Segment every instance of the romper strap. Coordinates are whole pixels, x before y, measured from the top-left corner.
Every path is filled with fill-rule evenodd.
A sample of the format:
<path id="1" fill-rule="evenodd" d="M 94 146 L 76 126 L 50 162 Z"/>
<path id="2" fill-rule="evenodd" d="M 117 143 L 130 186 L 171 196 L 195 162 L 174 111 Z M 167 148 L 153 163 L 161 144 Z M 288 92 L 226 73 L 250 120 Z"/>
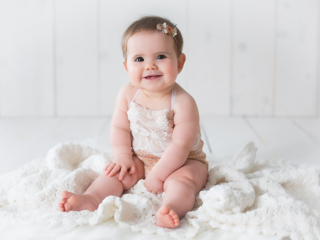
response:
<path id="1" fill-rule="evenodd" d="M 173 109 L 173 105 L 175 100 L 176 94 L 176 83 L 172 91 L 171 106 L 171 111 Z"/>
<path id="2" fill-rule="evenodd" d="M 141 89 L 138 89 L 132 100 L 134 103 L 134 101 L 136 97 L 139 93 Z"/>

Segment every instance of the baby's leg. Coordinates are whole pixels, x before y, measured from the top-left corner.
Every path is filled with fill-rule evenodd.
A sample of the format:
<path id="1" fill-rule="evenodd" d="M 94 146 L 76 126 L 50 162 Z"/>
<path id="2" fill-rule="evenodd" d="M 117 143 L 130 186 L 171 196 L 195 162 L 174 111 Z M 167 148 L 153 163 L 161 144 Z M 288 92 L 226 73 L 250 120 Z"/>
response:
<path id="1" fill-rule="evenodd" d="M 171 228 L 176 228 L 179 224 L 179 218 L 184 217 L 186 213 L 192 209 L 195 201 L 195 197 L 199 192 L 205 185 L 207 180 L 207 170 L 204 164 L 198 161 L 194 160 L 188 159 L 184 165 L 180 168 L 171 174 L 165 181 L 164 185 L 164 189 L 165 193 L 161 208 L 157 211 L 157 225 L 162 227 Z"/>
<path id="2" fill-rule="evenodd" d="M 97 178 L 93 181 L 84 194 L 76 194 L 69 192 L 65 191 L 61 193 L 62 198 L 59 204 L 60 211 L 64 212 L 75 211 L 88 210 L 92 211 L 96 210 L 101 202 L 108 196 L 121 196 L 124 190 L 127 190 L 133 186 L 136 182 L 144 177 L 144 167 L 142 162 L 137 157 L 133 156 L 133 161 L 135 162 L 136 172 L 130 176 L 127 172 L 121 182 L 119 179 L 119 173 L 118 173 L 111 177 L 106 176 L 105 171 Z"/>

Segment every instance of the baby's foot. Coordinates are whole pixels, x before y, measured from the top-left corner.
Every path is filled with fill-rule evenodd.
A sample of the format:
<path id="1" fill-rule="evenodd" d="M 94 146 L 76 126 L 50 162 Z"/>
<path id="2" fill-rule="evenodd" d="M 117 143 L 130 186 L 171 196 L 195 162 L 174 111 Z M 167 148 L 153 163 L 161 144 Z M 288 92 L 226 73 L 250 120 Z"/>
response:
<path id="1" fill-rule="evenodd" d="M 98 208 L 99 204 L 94 198 L 89 195 L 85 195 L 70 193 L 72 192 L 63 191 L 61 194 L 63 198 L 61 200 L 59 204 L 60 211 L 64 212 L 75 211 L 87 210 L 92 211 L 96 210 Z"/>
<path id="2" fill-rule="evenodd" d="M 157 220 L 156 225 L 161 227 L 168 228 L 174 228 L 178 226 L 179 226 L 179 218 L 177 214 L 172 210 L 171 210 L 166 206 L 162 206 L 158 211 L 156 217 L 157 215 Z"/>

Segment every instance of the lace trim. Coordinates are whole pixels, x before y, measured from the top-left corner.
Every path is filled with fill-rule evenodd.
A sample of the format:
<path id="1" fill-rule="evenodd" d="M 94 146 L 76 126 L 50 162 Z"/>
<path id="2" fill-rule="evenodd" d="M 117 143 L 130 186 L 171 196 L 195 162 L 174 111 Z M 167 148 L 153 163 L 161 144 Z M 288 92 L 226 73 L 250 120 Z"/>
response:
<path id="1" fill-rule="evenodd" d="M 167 147 L 171 144 L 172 140 L 172 134 L 174 126 L 173 119 L 173 110 L 169 109 L 157 110 L 152 110 L 145 107 L 131 100 L 129 109 L 127 112 L 130 123 L 130 127 L 132 136 L 132 148 L 133 152 L 140 151 L 145 151 L 157 157 L 161 157 Z M 202 152 L 203 141 L 201 139 L 201 135 L 199 130 L 196 141 L 191 151 L 198 151 Z"/>
<path id="2" fill-rule="evenodd" d="M 132 144 L 135 151 L 139 150 L 143 150 L 148 152 L 156 156 L 161 157 L 165 149 L 170 145 L 172 137 L 173 125 L 173 111 L 169 109 L 157 110 L 152 110 L 142 106 L 132 101 L 130 103 L 130 107 L 128 111 L 128 116 L 130 123 L 130 127 L 133 138 L 133 142 Z"/>

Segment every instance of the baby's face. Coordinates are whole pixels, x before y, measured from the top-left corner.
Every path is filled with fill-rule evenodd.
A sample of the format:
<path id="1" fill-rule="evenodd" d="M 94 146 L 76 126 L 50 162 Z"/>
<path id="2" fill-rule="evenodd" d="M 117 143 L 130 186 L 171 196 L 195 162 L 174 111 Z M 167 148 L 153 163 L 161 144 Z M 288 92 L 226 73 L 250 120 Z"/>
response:
<path id="1" fill-rule="evenodd" d="M 174 44 L 176 44 L 172 36 L 163 33 L 159 31 L 142 31 L 136 33 L 128 39 L 127 46 L 127 60 L 124 64 L 128 73 L 131 82 L 135 87 L 149 91 L 155 92 L 160 91 L 172 86 L 175 82 L 177 76 L 182 69 L 179 63 L 181 57 L 178 59 L 177 55 L 174 49 Z"/>

